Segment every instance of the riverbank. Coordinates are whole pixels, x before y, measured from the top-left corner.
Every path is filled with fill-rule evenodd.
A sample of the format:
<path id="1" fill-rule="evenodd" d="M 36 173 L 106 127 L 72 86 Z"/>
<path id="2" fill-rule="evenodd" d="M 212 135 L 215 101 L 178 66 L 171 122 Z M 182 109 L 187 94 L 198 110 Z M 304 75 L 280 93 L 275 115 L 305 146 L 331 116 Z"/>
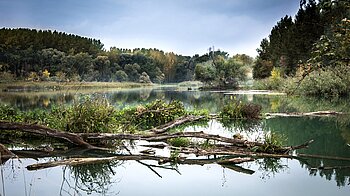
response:
<path id="1" fill-rule="evenodd" d="M 31 91 L 47 91 L 70 90 L 77 90 L 88 89 L 101 88 L 106 89 L 131 88 L 135 88 L 149 86 L 153 86 L 154 84 L 139 83 L 125 82 L 44 82 L 22 81 L 17 81 L 19 82 L 5 83 L 0 83 L 0 91 L 5 92 Z"/>

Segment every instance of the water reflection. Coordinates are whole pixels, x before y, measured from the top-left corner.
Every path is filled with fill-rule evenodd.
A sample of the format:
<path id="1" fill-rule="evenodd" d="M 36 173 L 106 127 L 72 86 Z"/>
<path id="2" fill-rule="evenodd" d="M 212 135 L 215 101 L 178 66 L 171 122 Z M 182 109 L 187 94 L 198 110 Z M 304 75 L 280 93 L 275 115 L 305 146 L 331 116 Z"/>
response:
<path id="1" fill-rule="evenodd" d="M 0 103 L 11 105 L 15 106 L 22 110 L 29 110 L 37 108 L 48 108 L 54 105 L 66 105 L 78 100 L 85 96 L 102 96 L 107 98 L 110 102 L 112 104 L 119 108 L 151 102 L 157 99 L 160 99 L 168 101 L 173 100 L 179 100 L 183 102 L 186 108 L 191 109 L 206 109 L 212 112 L 217 112 L 220 105 L 222 105 L 222 99 L 224 95 L 220 93 L 216 93 L 197 91 L 190 91 L 176 88 L 175 86 L 170 88 L 147 88 L 125 89 L 106 91 L 77 91 L 55 92 L 36 92 L 30 93 L 26 92 L 14 93 L 0 93 Z"/>
<path id="2" fill-rule="evenodd" d="M 123 164 L 121 161 L 111 161 L 111 162 L 92 164 L 83 165 L 75 166 L 69 166 L 63 167 L 63 175 L 62 184 L 60 192 L 61 196 L 63 192 L 70 193 L 71 191 L 75 193 L 73 195 L 77 194 L 81 194 L 80 192 L 90 195 L 90 194 L 107 195 L 115 195 L 119 192 L 113 192 L 111 188 L 114 184 L 118 183 L 118 179 L 114 179 L 113 176 L 116 175 L 114 169 Z"/>
<path id="3" fill-rule="evenodd" d="M 323 169 L 328 167 L 350 166 L 350 161 L 330 159 L 326 157 L 350 158 L 350 126 L 350 119 L 348 115 L 338 116 L 339 117 L 325 118 L 293 117 L 268 119 L 257 121 L 246 121 L 224 122 L 212 120 L 205 126 L 190 127 L 184 130 L 203 131 L 230 137 L 237 132 L 251 140 L 258 139 L 266 130 L 284 135 L 288 138 L 286 145 L 297 145 L 312 139 L 316 141 L 307 149 L 297 151 L 306 154 L 318 155 L 324 158 L 303 158 L 299 160 L 277 159 L 261 159 L 255 162 L 241 165 L 246 169 L 256 172 L 250 176 L 215 164 L 197 165 L 178 165 L 178 171 L 156 168 L 163 178 L 158 176 L 148 168 L 135 161 L 120 161 L 93 165 L 60 167 L 36 172 L 29 172 L 24 168 L 28 163 L 27 159 L 20 163 L 15 160 L 8 162 L 1 166 L 4 176 L 2 183 L 11 195 L 23 195 L 24 190 L 18 190 L 18 187 L 24 187 L 26 194 L 34 190 L 40 195 L 53 195 L 50 191 L 40 187 L 54 187 L 55 193 L 65 195 L 83 195 L 90 194 L 95 195 L 106 194 L 114 195 L 119 193 L 133 195 L 180 195 L 226 195 L 231 194 L 256 195 L 256 190 L 275 195 L 347 195 L 349 190 L 350 169 Z M 206 109 L 213 113 L 217 113 L 227 100 L 233 99 L 260 104 L 263 108 L 263 112 L 306 112 L 324 110 L 332 110 L 350 113 L 350 103 L 349 99 L 326 100 L 276 95 L 225 95 L 220 92 L 187 91 L 175 88 L 142 88 L 136 89 L 91 92 L 87 91 L 38 93 L 0 93 L 0 102 L 16 106 L 23 110 L 30 110 L 36 108 L 49 108 L 53 105 L 66 105 L 78 100 L 83 96 L 104 96 L 114 105 L 119 108 L 151 102 L 156 99 L 161 99 L 169 101 L 174 99 L 182 101 L 187 109 Z M 270 192 L 281 186 L 285 187 L 285 192 Z M 297 190 L 306 185 L 310 188 L 301 192 Z M 151 160 L 150 164 L 157 166 L 157 162 Z M 255 189 L 249 189 L 253 184 Z M 326 182 L 334 182 L 334 185 Z M 289 186 L 294 183 L 294 187 Z"/>
<path id="4" fill-rule="evenodd" d="M 296 145 L 312 139 L 316 141 L 306 149 L 299 150 L 299 153 L 317 155 L 322 158 L 309 158 L 302 161 L 301 165 L 309 170 L 310 175 L 318 175 L 327 179 L 330 180 L 334 179 L 337 183 L 338 186 L 344 186 L 349 183 L 350 173 L 350 168 L 340 169 L 321 169 L 325 167 L 329 167 L 350 166 L 350 147 L 347 145 L 349 142 L 350 129 L 349 124 L 338 124 L 338 118 L 305 117 L 301 118 L 295 117 L 290 117 L 288 118 L 278 118 L 268 119 L 264 121 L 265 127 L 269 130 L 284 135 L 288 138 L 287 145 Z M 335 160 L 343 158 L 346 160 Z M 318 169 L 312 169 L 314 168 L 320 168 Z"/>

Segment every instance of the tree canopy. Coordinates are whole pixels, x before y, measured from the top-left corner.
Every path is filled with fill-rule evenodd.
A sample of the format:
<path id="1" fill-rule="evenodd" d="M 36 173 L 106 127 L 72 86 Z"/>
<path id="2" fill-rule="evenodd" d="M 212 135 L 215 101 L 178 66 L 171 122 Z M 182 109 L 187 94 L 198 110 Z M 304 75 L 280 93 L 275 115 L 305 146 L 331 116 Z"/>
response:
<path id="1" fill-rule="evenodd" d="M 324 43 L 326 39 L 335 44 L 336 41 L 339 46 L 338 37 L 334 35 L 335 29 L 341 25 L 345 28 L 343 20 L 347 21 L 350 16 L 350 2 L 343 0 L 322 0 L 318 1 L 312 0 L 300 0 L 300 8 L 293 20 L 291 16 L 285 16 L 273 27 L 269 36 L 261 41 L 261 45 L 257 50 L 259 54 L 253 68 L 253 74 L 254 78 L 265 78 L 270 76 L 273 66 L 281 69 L 283 75 L 288 76 L 294 76 L 298 68 L 303 64 L 308 63 L 310 59 L 314 59 L 315 54 L 320 52 L 320 44 Z M 323 44 L 322 48 L 327 49 L 328 47 Z M 322 62 L 323 65 L 327 65 L 330 63 Z M 348 32 L 344 32 L 341 34 L 349 34 Z"/>
<path id="2" fill-rule="evenodd" d="M 103 48 L 103 44 L 98 40 L 60 32 L 47 30 L 23 29 L 10 29 L 4 28 L 0 30 L 0 74 L 4 81 L 10 78 L 16 79 L 40 81 L 40 80 L 51 81 L 101 81 L 105 82 L 120 81 L 167 83 L 180 82 L 194 79 L 195 69 L 196 65 L 212 60 L 211 54 L 188 56 L 178 55 L 172 52 L 167 52 L 157 49 L 147 49 L 143 48 L 127 49 L 112 47 L 107 51 Z M 248 63 L 252 63 L 252 58 L 246 55 L 237 55 L 237 60 Z M 227 67 L 229 61 L 215 60 L 217 68 L 222 65 Z M 227 58 L 228 52 L 215 51 L 215 55 Z M 237 74 L 234 72 L 228 72 L 225 77 L 226 78 L 234 76 L 227 76 L 227 74 Z M 220 76 L 217 74 L 212 77 Z M 202 79 L 199 75 L 198 79 Z"/>

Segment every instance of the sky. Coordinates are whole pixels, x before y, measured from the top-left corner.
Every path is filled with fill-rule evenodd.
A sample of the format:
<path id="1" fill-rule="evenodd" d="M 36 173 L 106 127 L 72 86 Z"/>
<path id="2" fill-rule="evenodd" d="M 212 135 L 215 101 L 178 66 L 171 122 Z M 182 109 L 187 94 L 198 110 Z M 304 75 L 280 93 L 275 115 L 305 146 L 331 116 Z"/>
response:
<path id="1" fill-rule="evenodd" d="M 120 48 L 156 48 L 164 51 L 185 55 L 203 54 L 207 52 L 210 46 L 232 54 L 247 54 L 253 57 L 257 55 L 256 48 L 258 48 L 262 39 L 268 36 L 272 28 L 280 19 L 286 15 L 294 16 L 299 8 L 299 0 L 0 0 L 0 28 L 23 28 L 50 29 L 92 38 L 99 39 L 104 45 L 106 50 L 113 46 Z"/>

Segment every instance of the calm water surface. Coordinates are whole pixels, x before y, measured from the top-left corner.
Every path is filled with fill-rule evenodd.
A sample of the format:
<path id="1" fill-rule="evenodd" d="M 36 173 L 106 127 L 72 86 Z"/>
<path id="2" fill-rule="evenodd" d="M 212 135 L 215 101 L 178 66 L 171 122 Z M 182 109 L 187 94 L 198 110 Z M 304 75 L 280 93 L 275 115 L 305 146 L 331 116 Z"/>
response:
<path id="1" fill-rule="evenodd" d="M 285 145 L 297 145 L 312 139 L 316 141 L 307 149 L 297 151 L 301 153 L 323 156 L 323 158 L 285 159 L 262 159 L 252 162 L 238 165 L 251 172 L 242 173 L 216 164 L 194 165 L 167 165 L 160 167 L 156 161 L 116 161 L 108 163 L 78 166 L 66 166 L 34 171 L 27 171 L 26 166 L 34 163 L 52 160 L 58 158 L 30 159 L 13 159 L 1 164 L 0 195 L 168 195 L 292 195 L 349 195 L 350 191 L 350 161 L 327 159 L 327 157 L 337 157 L 343 159 L 350 159 L 350 125 L 349 115 L 338 117 L 302 117 L 274 118 L 253 122 L 236 122 L 224 125 L 214 119 L 205 126 L 189 127 L 185 129 L 230 136 L 238 132 L 250 139 L 260 138 L 264 131 L 276 132 L 286 137 Z M 40 107 L 49 108 L 54 105 L 70 104 L 84 96 L 104 96 L 115 106 L 120 108 L 141 103 L 145 103 L 158 99 L 170 100 L 175 99 L 182 101 L 188 109 L 204 108 L 215 114 L 223 105 L 225 99 L 234 99 L 261 104 L 264 112 L 303 112 L 323 110 L 333 110 L 345 112 L 349 112 L 349 99 L 341 100 L 324 100 L 293 98 L 281 95 L 251 94 L 244 93 L 228 94 L 224 92 L 209 92 L 191 91 L 175 88 L 145 88 L 113 91 L 83 92 L 18 93 L 0 93 L 0 102 L 18 107 L 23 110 L 29 110 Z M 157 151 L 157 155 L 170 155 L 167 151 Z M 344 169 L 319 169 L 330 167 L 339 168 L 341 165 Z"/>

